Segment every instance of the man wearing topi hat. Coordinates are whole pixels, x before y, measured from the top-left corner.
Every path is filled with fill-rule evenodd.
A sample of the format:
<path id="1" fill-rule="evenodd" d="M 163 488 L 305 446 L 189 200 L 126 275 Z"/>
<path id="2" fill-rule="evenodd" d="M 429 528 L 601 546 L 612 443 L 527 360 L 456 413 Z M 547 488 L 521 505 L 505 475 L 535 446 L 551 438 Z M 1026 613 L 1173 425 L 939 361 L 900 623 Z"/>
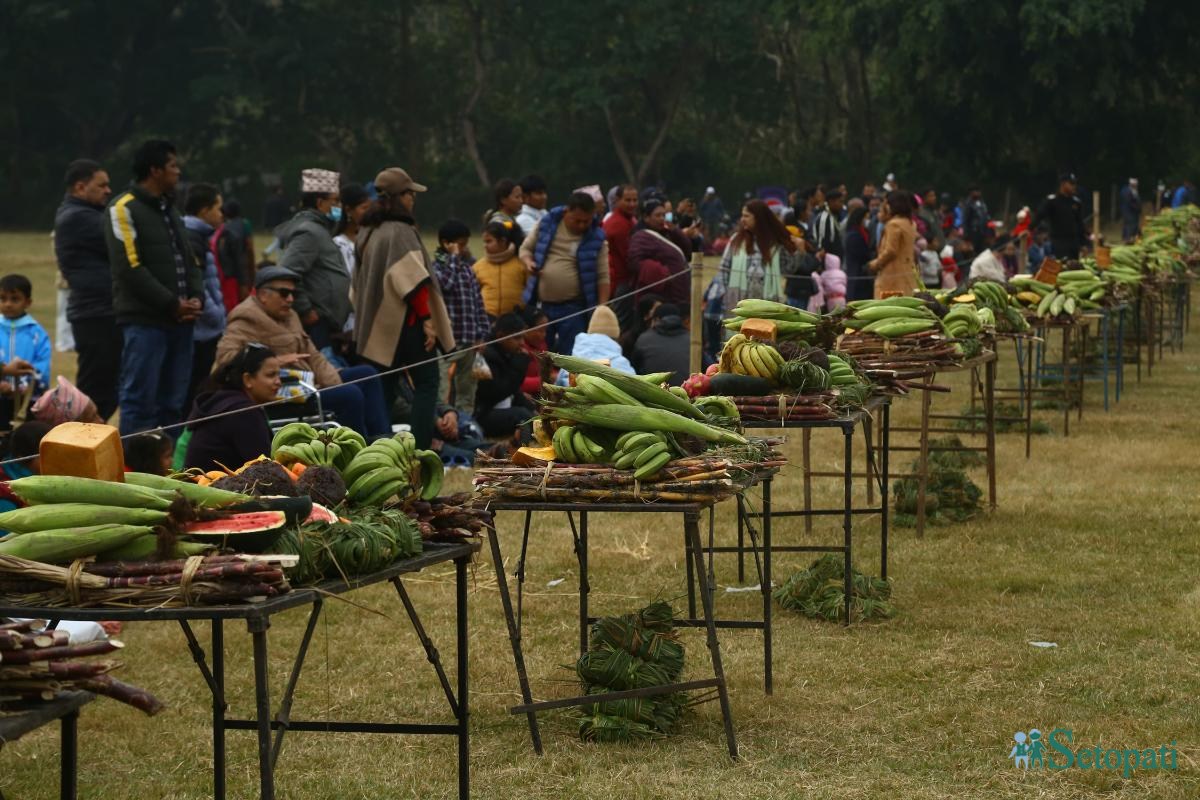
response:
<path id="1" fill-rule="evenodd" d="M 332 233 L 342 214 L 339 194 L 340 176 L 337 172 L 321 169 L 304 169 L 301 174 L 301 210 L 289 221 L 278 227 L 275 232 L 284 251 L 278 265 L 299 275 L 300 281 L 294 307 L 311 339 L 320 350 L 331 345 L 331 334 L 341 331 L 351 311 L 349 295 L 350 277 L 340 251 L 334 242 Z"/>

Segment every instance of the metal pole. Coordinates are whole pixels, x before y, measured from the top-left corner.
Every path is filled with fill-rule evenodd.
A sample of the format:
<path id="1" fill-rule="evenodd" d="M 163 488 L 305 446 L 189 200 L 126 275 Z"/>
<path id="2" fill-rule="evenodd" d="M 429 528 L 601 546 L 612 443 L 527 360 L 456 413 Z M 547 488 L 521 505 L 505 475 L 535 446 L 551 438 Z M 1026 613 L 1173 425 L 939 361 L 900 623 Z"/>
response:
<path id="1" fill-rule="evenodd" d="M 456 574 L 456 612 L 457 654 L 458 746 L 459 796 L 460 800 L 469 800 L 470 794 L 469 752 L 469 688 L 467 568 L 468 556 L 455 560 Z"/>
<path id="2" fill-rule="evenodd" d="M 694 374 L 703 371 L 703 295 L 704 289 L 703 278 L 704 257 L 701 252 L 692 253 L 691 268 L 690 343 L 690 372 Z"/>

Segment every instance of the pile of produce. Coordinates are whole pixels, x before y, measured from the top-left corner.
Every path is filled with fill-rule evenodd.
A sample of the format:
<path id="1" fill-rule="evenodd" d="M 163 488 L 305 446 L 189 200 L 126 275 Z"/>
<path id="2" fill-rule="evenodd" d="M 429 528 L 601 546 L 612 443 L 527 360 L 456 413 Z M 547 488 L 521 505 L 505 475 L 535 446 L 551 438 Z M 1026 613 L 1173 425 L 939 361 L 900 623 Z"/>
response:
<path id="1" fill-rule="evenodd" d="M 807 569 L 792 576 L 774 590 L 772 596 L 786 609 L 797 611 L 810 618 L 837 621 L 843 617 L 845 602 L 843 557 L 835 554 L 826 554 L 817 560 Z M 895 608 L 890 601 L 892 587 L 890 581 L 867 576 L 852 568 L 850 608 L 851 616 L 856 621 L 890 618 L 895 614 Z"/>
<path id="2" fill-rule="evenodd" d="M 1018 299 L 1009 294 L 1008 288 L 1003 284 L 988 280 L 978 279 L 948 295 L 940 298 L 944 302 L 951 302 L 955 308 L 961 305 L 975 306 L 982 326 L 992 328 L 1001 333 L 1022 333 L 1029 330 L 1029 325 L 1019 307 Z M 942 318 L 948 333 L 957 337 L 964 334 L 949 330 L 950 314 Z M 979 333 L 977 328 L 971 335 Z"/>
<path id="3" fill-rule="evenodd" d="M 488 510 L 481 499 L 467 492 L 432 499 L 414 501 L 406 509 L 409 515 L 416 523 L 422 539 L 430 542 L 459 543 L 475 539 L 482 535 L 483 531 L 494 527 L 494 512 Z"/>
<path id="4" fill-rule="evenodd" d="M 1142 281 L 1142 275 L 1136 268 L 1123 266 L 1115 258 L 1112 266 L 1101 270 L 1093 259 L 1086 259 L 1081 262 L 1068 262 L 1072 268 L 1059 272 L 1054 287 L 1028 276 L 1014 276 L 1009 283 L 1019 290 L 1017 297 L 1034 317 L 1049 321 L 1070 319 L 1082 310 L 1093 310 L 1123 302 L 1131 296 L 1131 289 Z M 1113 252 L 1122 252 L 1122 248 L 1113 248 Z"/>
<path id="5" fill-rule="evenodd" d="M 370 574 L 385 568 L 397 560 L 414 557 L 422 551 L 422 535 L 416 521 L 401 510 L 374 509 L 353 519 L 311 523 L 288 529 L 275 544 L 274 553 L 298 555 L 298 564 L 287 573 L 293 582 L 301 585 L 315 583 L 328 579 Z"/>
<path id="6" fill-rule="evenodd" d="M 742 299 L 734 309 L 734 316 L 723 322 L 725 329 L 749 335 L 757 335 L 775 341 L 797 341 L 811 344 L 830 340 L 833 329 L 831 320 L 803 309 L 772 301 L 753 299 Z"/>
<path id="7" fill-rule="evenodd" d="M 588 652 L 579 659 L 575 668 L 587 695 L 656 687 L 679 682 L 684 666 L 684 648 L 673 632 L 674 611 L 667 602 L 658 601 L 637 613 L 598 619 L 592 627 Z M 579 735 L 585 742 L 625 742 L 655 738 L 671 733 L 676 727 L 687 702 L 681 692 L 602 702 L 580 708 Z"/>
<path id="8" fill-rule="evenodd" d="M 123 643 L 112 639 L 72 645 L 66 631 L 44 630 L 42 622 L 29 620 L 13 622 L 0 619 L 0 712 L 22 710 L 29 707 L 31 702 L 52 700 L 60 692 L 82 690 L 109 697 L 132 706 L 151 716 L 163 711 L 164 705 L 150 693 L 112 677 L 111 673 L 122 666 L 121 662 L 108 658 L 84 660 L 94 656 L 105 656 L 122 649 Z"/>
<path id="9" fill-rule="evenodd" d="M 961 467 L 948 466 L 931 458 L 928 465 L 928 478 L 925 503 L 926 519 L 932 522 L 961 522 L 976 516 L 982 509 L 981 505 L 982 491 L 969 477 Z M 914 463 L 910 474 L 894 482 L 895 513 L 892 520 L 895 525 L 903 527 L 915 527 L 918 507 L 918 496 L 920 484 L 918 464 Z"/>
<path id="10" fill-rule="evenodd" d="M 417 449 L 412 434 L 405 432 L 367 444 L 360 435 L 348 428 L 336 428 L 330 431 L 319 431 L 307 423 L 297 422 L 281 428 L 272 441 L 271 456 L 274 460 L 301 472 L 296 482 L 302 481 L 310 469 L 317 467 L 337 471 L 344 485 L 341 492 L 353 507 L 382 507 L 395 503 L 403 504 L 418 497 L 427 500 L 437 497 L 445 471 L 440 457 L 436 452 Z"/>
<path id="11" fill-rule="evenodd" d="M 864 332 L 886 339 L 890 339 L 916 333 L 941 329 L 939 318 L 926 301 L 918 297 L 894 297 L 886 299 L 854 301 L 848 304 L 843 322 L 847 330 Z"/>
<path id="12" fill-rule="evenodd" d="M 106 606 L 169 607 L 239 603 L 278 596 L 291 591 L 284 570 L 296 563 L 292 556 L 234 555 L 193 556 L 186 559 L 168 560 L 92 562 L 77 561 L 68 567 L 0 554 L 0 594 L 7 602 L 32 607 L 83 607 Z"/>

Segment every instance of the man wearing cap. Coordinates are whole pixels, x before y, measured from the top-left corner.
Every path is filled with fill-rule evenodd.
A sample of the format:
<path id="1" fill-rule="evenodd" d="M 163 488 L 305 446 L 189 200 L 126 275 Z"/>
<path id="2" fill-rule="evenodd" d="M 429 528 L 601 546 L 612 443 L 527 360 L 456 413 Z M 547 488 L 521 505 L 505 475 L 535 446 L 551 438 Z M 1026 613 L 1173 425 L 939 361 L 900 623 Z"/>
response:
<path id="1" fill-rule="evenodd" d="M 123 343 L 119 388 L 120 432 L 124 435 L 148 431 L 181 422 L 191 373 L 194 324 L 203 307 L 203 275 L 190 253 L 185 227 L 172 199 L 181 173 L 174 146 L 168 141 L 153 140 L 143 143 L 133 155 L 134 184 L 113 199 L 106 210 L 105 236 L 112 276 L 115 318 L 122 331 Z M 177 437 L 181 431 L 173 430 L 169 433 Z"/>
<path id="2" fill-rule="evenodd" d="M 333 231 L 342 214 L 339 192 L 340 173 L 322 169 L 304 169 L 301 175 L 301 209 L 293 218 L 274 230 L 284 252 L 278 264 L 300 276 L 294 308 L 309 335 L 319 349 L 331 346 L 331 335 L 341 331 L 350 313 L 350 276 L 343 257 L 333 238 Z"/>
<path id="3" fill-rule="evenodd" d="M 1141 208 L 1141 203 L 1138 191 L 1138 179 L 1130 177 L 1126 186 L 1122 188 L 1119 194 L 1119 205 L 1122 221 L 1122 240 L 1127 243 L 1136 238 L 1140 232 Z"/>
<path id="4" fill-rule="evenodd" d="M 352 428 L 367 438 L 392 433 L 380 380 L 365 380 L 348 386 L 344 383 L 374 376 L 377 372 L 368 365 L 353 366 L 339 371 L 321 353 L 304 329 L 294 309 L 299 275 L 283 267 L 269 266 L 257 272 L 255 278 L 256 291 L 236 306 L 230 314 L 225 330 L 217 345 L 213 371 L 218 373 L 250 343 L 264 344 L 276 355 L 282 367 L 290 367 L 311 372 L 315 386 L 320 392 L 324 408 L 332 412 L 339 423 Z"/>
<path id="5" fill-rule="evenodd" d="M 1087 243 L 1088 235 L 1083 221 L 1082 206 L 1076 194 L 1077 183 L 1075 175 L 1071 173 L 1064 173 L 1060 178 L 1059 189 L 1057 193 L 1049 195 L 1035 214 L 1029 228 L 1036 230 L 1044 221 L 1049 225 L 1052 253 L 1057 260 L 1079 258 L 1081 248 Z"/>
<path id="6" fill-rule="evenodd" d="M 361 259 L 352 279 L 355 308 L 355 342 L 359 356 L 386 368 L 406 367 L 413 386 L 410 423 L 418 447 L 428 448 L 432 440 L 439 382 L 438 354 L 452 352 L 456 346 L 447 309 L 428 254 L 418 232 L 412 215 L 417 193 L 426 191 L 426 187 L 414 181 L 405 170 L 393 166 L 376 175 L 377 204 L 364 218 L 356 240 Z"/>

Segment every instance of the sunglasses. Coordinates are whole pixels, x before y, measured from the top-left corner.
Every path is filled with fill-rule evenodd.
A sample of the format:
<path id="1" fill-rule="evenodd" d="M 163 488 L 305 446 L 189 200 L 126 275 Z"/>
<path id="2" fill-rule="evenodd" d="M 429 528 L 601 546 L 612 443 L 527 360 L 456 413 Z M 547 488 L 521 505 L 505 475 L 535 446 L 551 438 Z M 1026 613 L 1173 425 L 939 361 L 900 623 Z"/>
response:
<path id="1" fill-rule="evenodd" d="M 270 286 L 260 287 L 260 292 L 264 290 L 273 292 L 279 295 L 281 298 L 286 299 L 294 297 L 296 293 L 296 289 L 274 287 Z"/>

